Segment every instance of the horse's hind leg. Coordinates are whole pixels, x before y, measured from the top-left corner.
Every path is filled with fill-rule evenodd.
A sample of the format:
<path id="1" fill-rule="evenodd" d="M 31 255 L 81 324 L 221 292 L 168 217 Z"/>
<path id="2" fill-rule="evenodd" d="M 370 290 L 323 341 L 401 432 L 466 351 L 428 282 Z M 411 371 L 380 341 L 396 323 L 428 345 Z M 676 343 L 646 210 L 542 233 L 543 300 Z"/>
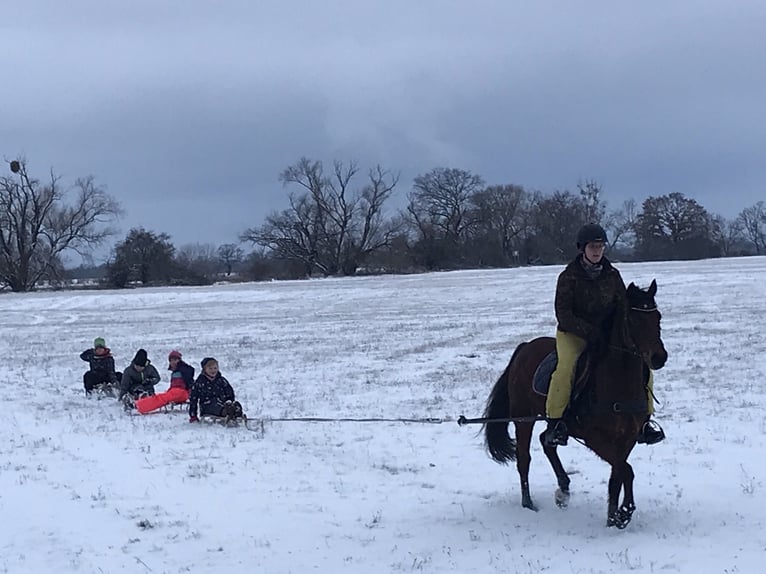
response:
<path id="1" fill-rule="evenodd" d="M 534 423 L 515 423 L 517 457 L 517 468 L 520 478 L 522 497 L 522 507 L 537 511 L 538 509 L 532 500 L 529 487 L 529 470 L 531 462 L 530 446 Z"/>
<path id="2" fill-rule="evenodd" d="M 540 440 L 543 450 L 551 465 L 557 478 L 558 486 L 555 495 L 555 499 L 557 506 L 563 508 L 568 505 L 570 494 L 569 488 L 570 480 L 559 457 L 555 446 L 547 446 L 544 439 L 545 433 L 540 434 Z"/>

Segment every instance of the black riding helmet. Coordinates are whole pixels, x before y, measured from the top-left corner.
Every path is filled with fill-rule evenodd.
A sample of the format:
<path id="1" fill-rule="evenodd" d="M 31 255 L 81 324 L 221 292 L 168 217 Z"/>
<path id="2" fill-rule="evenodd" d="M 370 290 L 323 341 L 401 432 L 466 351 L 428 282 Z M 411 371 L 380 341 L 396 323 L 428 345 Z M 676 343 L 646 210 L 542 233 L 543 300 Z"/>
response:
<path id="1" fill-rule="evenodd" d="M 587 243 L 599 241 L 607 244 L 608 242 L 606 231 L 599 225 L 592 222 L 581 227 L 577 234 L 577 246 L 578 250 L 584 250 Z"/>

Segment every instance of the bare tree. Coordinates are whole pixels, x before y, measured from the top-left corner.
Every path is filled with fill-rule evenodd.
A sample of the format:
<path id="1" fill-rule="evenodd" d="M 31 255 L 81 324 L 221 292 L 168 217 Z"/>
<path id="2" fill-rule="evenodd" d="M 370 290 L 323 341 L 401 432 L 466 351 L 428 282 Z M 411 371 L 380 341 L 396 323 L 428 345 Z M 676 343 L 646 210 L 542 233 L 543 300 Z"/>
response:
<path id="1" fill-rule="evenodd" d="M 581 225 L 588 222 L 586 215 L 587 208 L 583 199 L 568 191 L 556 191 L 549 196 L 539 196 L 536 203 L 534 220 L 536 233 L 534 240 L 538 257 L 545 261 L 564 261 L 573 257 L 577 253 L 576 242 L 576 234 Z"/>
<path id="2" fill-rule="evenodd" d="M 436 168 L 427 173 L 416 177 L 409 198 L 408 211 L 416 221 L 427 221 L 438 230 L 440 235 L 444 238 L 459 242 L 473 223 L 471 216 L 470 201 L 472 196 L 483 188 L 484 182 L 482 178 L 465 170 L 441 168 Z"/>
<path id="3" fill-rule="evenodd" d="M 413 188 L 408 197 L 409 201 L 406 209 L 408 221 L 417 234 L 415 250 L 420 263 L 430 269 L 454 265 L 462 258 L 461 250 L 464 245 L 471 227 L 475 222 L 473 209 L 470 203 L 471 197 L 483 188 L 484 182 L 481 177 L 465 170 L 450 168 L 435 168 L 425 174 L 417 176 L 413 183 Z"/>
<path id="4" fill-rule="evenodd" d="M 42 279 L 57 279 L 62 273 L 61 257 L 69 250 L 84 256 L 114 232 L 107 225 L 118 218 L 121 212 L 118 202 L 95 184 L 92 176 L 76 179 L 73 188 L 63 189 L 59 178 L 51 170 L 49 183 L 44 184 L 29 175 L 26 159 L 10 161 L 13 175 L 0 177 L 0 281 L 16 292 L 32 290 Z M 75 198 L 69 202 L 70 192 L 74 192 Z"/>
<path id="5" fill-rule="evenodd" d="M 509 184 L 505 185 L 490 186 L 473 194 L 469 200 L 475 211 L 475 225 L 474 234 L 478 243 L 486 248 L 488 244 L 499 249 L 502 260 L 497 263 L 505 265 L 519 262 L 519 254 L 522 249 L 522 239 L 530 230 L 531 224 L 530 220 L 532 197 L 521 186 Z"/>
<path id="6" fill-rule="evenodd" d="M 226 274 L 228 277 L 232 273 L 234 266 L 238 264 L 242 261 L 244 254 L 243 250 L 235 244 L 231 243 L 220 245 L 217 251 L 218 258 L 224 265 Z"/>
<path id="7" fill-rule="evenodd" d="M 742 227 L 744 236 L 755 246 L 756 254 L 766 253 L 766 207 L 763 201 L 759 201 L 754 205 L 744 209 L 740 213 L 737 218 Z"/>
<path id="8" fill-rule="evenodd" d="M 175 253 L 175 260 L 180 274 L 179 278 L 188 283 L 199 284 L 211 283 L 219 271 L 221 266 L 220 259 L 218 258 L 216 246 L 210 243 L 194 243 L 181 246 Z"/>
<path id="9" fill-rule="evenodd" d="M 726 219 L 719 215 L 711 215 L 709 225 L 712 240 L 720 249 L 721 253 L 725 258 L 734 255 L 735 248 L 743 239 L 743 226 L 739 219 L 730 220 Z"/>
<path id="10" fill-rule="evenodd" d="M 332 175 L 326 177 L 322 163 L 303 158 L 282 172 L 280 178 L 284 185 L 293 185 L 304 189 L 301 193 L 291 193 L 289 197 L 290 207 L 282 212 L 270 215 L 262 226 L 248 229 L 242 234 L 241 239 L 273 250 L 277 256 L 302 262 L 308 276 L 316 270 L 325 275 L 353 274 L 369 255 L 387 245 L 395 229 L 383 220 L 383 207 L 398 183 L 398 177 L 377 166 L 369 171 L 367 184 L 358 189 L 353 184 L 359 172 L 356 163 L 334 162 Z"/>
<path id="11" fill-rule="evenodd" d="M 632 248 L 635 242 L 635 227 L 638 215 L 637 205 L 634 199 L 629 199 L 624 201 L 621 207 L 608 215 L 604 226 L 608 232 L 611 246 L 618 248 Z"/>
<path id="12" fill-rule="evenodd" d="M 605 222 L 606 206 L 600 197 L 602 190 L 601 185 L 594 180 L 587 180 L 584 182 L 579 182 L 577 186 L 584 208 L 584 222 Z"/>

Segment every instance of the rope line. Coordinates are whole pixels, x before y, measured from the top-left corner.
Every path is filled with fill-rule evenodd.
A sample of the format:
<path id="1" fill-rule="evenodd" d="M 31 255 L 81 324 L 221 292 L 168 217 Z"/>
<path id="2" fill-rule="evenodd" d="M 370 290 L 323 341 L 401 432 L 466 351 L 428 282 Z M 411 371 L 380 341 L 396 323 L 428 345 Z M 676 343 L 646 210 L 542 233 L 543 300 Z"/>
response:
<path id="1" fill-rule="evenodd" d="M 369 422 L 391 422 L 412 423 L 441 424 L 447 422 L 452 422 L 455 420 L 448 417 L 442 418 L 429 417 L 423 418 L 363 418 L 341 417 L 264 417 L 257 419 L 249 419 L 252 420 L 257 420 L 264 423 L 273 422 Z"/>

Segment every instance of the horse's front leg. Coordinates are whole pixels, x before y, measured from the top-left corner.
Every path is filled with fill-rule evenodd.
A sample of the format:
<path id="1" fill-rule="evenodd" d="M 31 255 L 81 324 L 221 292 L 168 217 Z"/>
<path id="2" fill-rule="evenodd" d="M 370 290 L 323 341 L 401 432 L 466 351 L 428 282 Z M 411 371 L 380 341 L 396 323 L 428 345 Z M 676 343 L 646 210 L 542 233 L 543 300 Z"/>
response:
<path id="1" fill-rule="evenodd" d="M 522 507 L 537 511 L 539 510 L 532 500 L 529 485 L 529 470 L 531 462 L 531 455 L 530 451 L 531 439 L 534 423 L 519 423 L 515 423 L 517 468 L 520 478 L 522 497 Z"/>
<path id="2" fill-rule="evenodd" d="M 540 436 L 540 440 L 543 450 L 551 465 L 557 478 L 558 488 L 555 493 L 555 501 L 558 507 L 564 508 L 568 506 L 570 495 L 569 484 L 570 486 L 570 480 L 558 455 L 556 446 L 546 446 L 545 437 L 545 431 Z"/>
<path id="3" fill-rule="evenodd" d="M 635 505 L 633 495 L 633 489 L 634 473 L 632 467 L 625 460 L 612 466 L 612 471 L 609 482 L 609 494 L 607 527 L 615 526 L 619 529 L 624 529 L 632 519 L 632 515 L 635 510 Z M 618 507 L 619 498 L 621 491 L 624 491 L 623 503 Z"/>

